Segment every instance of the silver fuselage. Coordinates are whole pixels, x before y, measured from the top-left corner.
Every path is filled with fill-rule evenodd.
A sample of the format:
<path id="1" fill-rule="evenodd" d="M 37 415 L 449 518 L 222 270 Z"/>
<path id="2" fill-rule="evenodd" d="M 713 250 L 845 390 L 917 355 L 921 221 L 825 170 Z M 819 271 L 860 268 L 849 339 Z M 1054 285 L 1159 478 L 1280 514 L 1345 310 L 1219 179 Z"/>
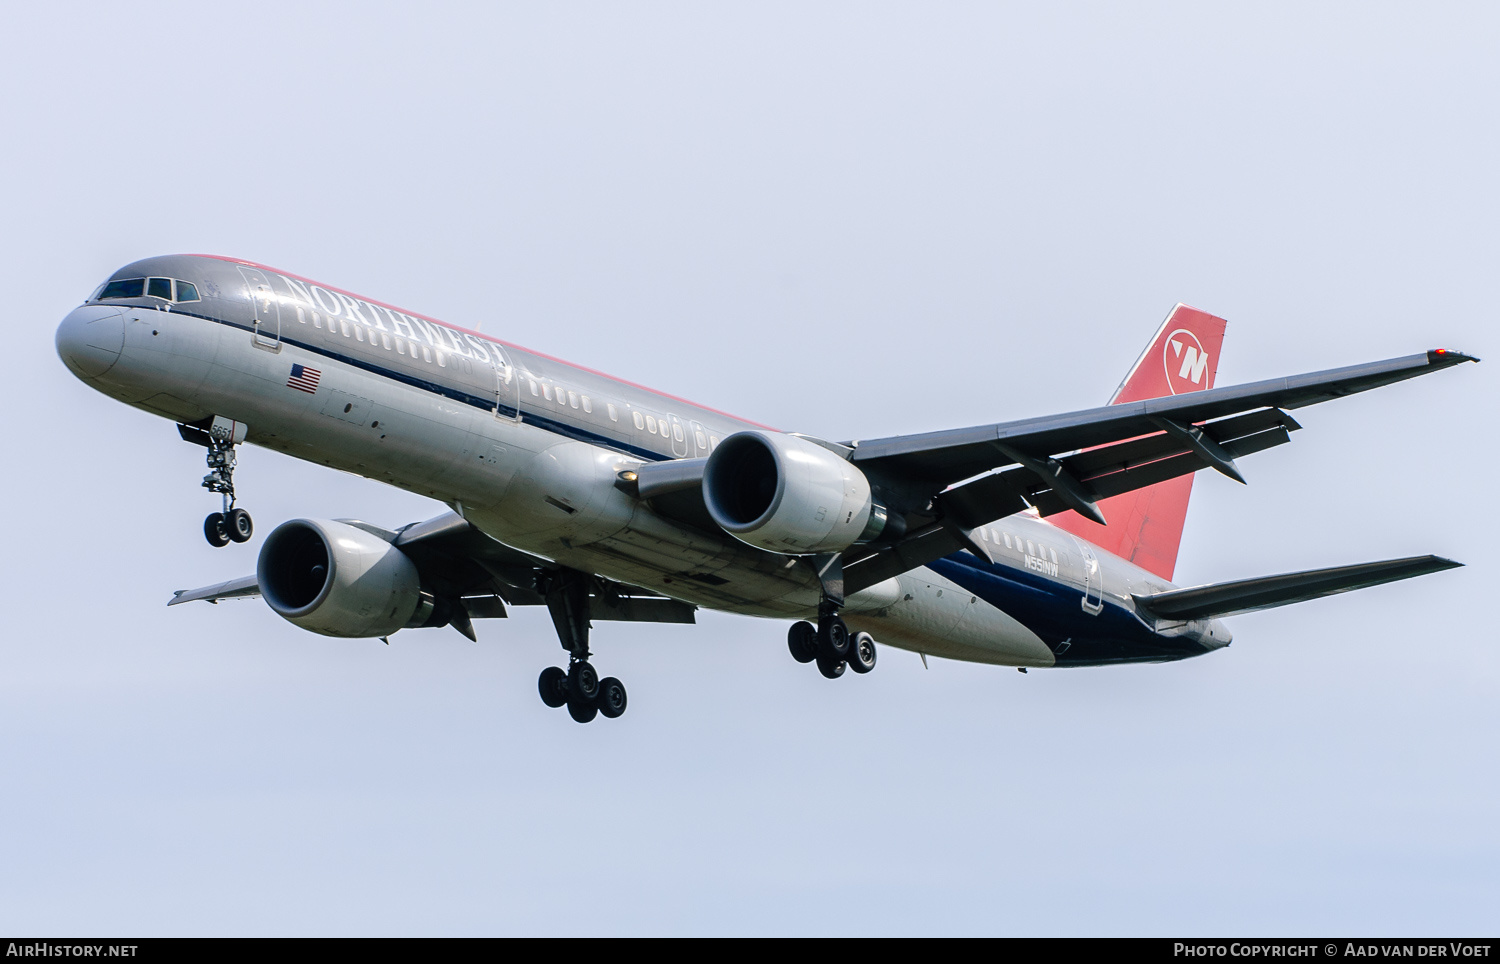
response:
<path id="1" fill-rule="evenodd" d="M 787 620 L 816 614 L 820 587 L 811 569 L 792 558 L 748 546 L 722 531 L 665 518 L 614 485 L 618 473 L 643 462 L 704 456 L 731 433 L 762 426 L 538 353 L 262 266 L 206 256 L 179 255 L 141 260 L 116 272 L 113 279 L 161 277 L 192 283 L 199 300 L 178 303 L 161 298 L 91 299 L 67 317 L 58 330 L 59 352 L 77 376 L 112 398 L 183 424 L 217 415 L 248 424 L 248 442 L 442 500 L 492 538 L 533 555 L 711 609 Z M 1042 666 L 1183 658 L 1227 645 L 1229 634 L 1216 620 L 1158 625 L 1138 615 L 1131 595 L 1161 592 L 1171 584 L 1035 517 L 1017 514 L 977 531 L 991 549 L 990 561 L 963 552 L 852 595 L 844 611 L 848 623 L 891 645 L 932 655 L 1004 665 Z M 295 365 L 317 372 L 315 391 L 290 385 Z"/>

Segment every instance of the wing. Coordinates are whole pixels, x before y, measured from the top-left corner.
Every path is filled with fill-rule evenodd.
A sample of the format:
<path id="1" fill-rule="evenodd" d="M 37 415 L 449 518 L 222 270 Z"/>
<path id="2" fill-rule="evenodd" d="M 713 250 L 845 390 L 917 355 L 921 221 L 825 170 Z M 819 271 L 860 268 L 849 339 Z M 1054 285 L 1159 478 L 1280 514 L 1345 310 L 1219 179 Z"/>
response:
<path id="1" fill-rule="evenodd" d="M 882 491 L 894 495 L 895 508 L 904 514 L 906 536 L 889 546 L 856 548 L 844 554 L 843 567 L 847 593 L 966 548 L 987 559 L 983 545 L 969 535 L 973 528 L 1034 506 L 1043 517 L 1069 509 L 1102 523 L 1097 501 L 1208 467 L 1244 482 L 1234 459 L 1284 443 L 1299 426 L 1287 411 L 1412 378 L 1479 359 L 1439 348 L 1425 353 L 1355 366 L 1037 418 L 931 433 L 854 442 L 851 458 Z"/>
<path id="2" fill-rule="evenodd" d="M 251 575 L 195 590 L 176 590 L 167 605 L 172 606 L 193 601 L 204 601 L 216 604 L 221 600 L 240 598 L 252 598 L 261 595 L 256 575 Z"/>
<path id="3" fill-rule="evenodd" d="M 418 569 L 424 589 L 457 605 L 459 615 L 452 621 L 456 629 L 472 637 L 469 619 L 506 617 L 506 606 L 542 606 L 548 603 L 540 588 L 558 567 L 551 561 L 516 550 L 485 535 L 455 513 L 450 512 L 391 532 L 356 520 L 337 520 L 382 537 L 409 557 Z M 696 607 L 640 588 L 593 578 L 590 589 L 590 618 L 600 620 L 694 623 Z M 195 590 L 177 590 L 168 606 L 194 601 L 216 603 L 224 599 L 260 596 L 257 576 L 252 575 Z"/>

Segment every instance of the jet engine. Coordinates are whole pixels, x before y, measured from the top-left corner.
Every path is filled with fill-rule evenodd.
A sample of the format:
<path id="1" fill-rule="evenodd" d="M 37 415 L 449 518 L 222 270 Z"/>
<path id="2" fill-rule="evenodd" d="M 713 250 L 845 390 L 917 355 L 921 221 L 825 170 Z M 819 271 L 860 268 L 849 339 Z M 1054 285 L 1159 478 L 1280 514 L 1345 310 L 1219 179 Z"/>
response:
<path id="1" fill-rule="evenodd" d="M 887 520 L 887 511 L 872 500 L 870 482 L 852 463 L 818 444 L 796 436 L 764 431 L 744 431 L 725 438 L 707 459 L 702 488 L 705 503 L 714 521 L 737 539 L 755 547 L 779 553 L 806 554 L 841 551 L 858 542 L 870 541 L 880 535 Z"/>
<path id="2" fill-rule="evenodd" d="M 324 520 L 299 519 L 280 524 L 266 539 L 257 561 L 257 578 L 263 597 L 275 612 L 301 628 L 327 636 L 356 638 L 385 636 L 401 628 L 423 622 L 432 609 L 430 596 L 422 592 L 417 567 L 405 554 L 378 536 L 346 523 Z"/>

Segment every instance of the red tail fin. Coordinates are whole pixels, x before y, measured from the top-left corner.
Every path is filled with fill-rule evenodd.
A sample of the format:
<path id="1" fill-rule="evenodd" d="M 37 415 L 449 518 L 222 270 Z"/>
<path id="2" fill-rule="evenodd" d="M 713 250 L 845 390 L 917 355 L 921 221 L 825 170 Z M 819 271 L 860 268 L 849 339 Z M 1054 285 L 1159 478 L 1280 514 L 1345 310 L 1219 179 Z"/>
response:
<path id="1" fill-rule="evenodd" d="M 1101 501 L 1099 506 L 1109 524 L 1103 527 L 1072 512 L 1061 513 L 1049 520 L 1063 529 L 1168 580 L 1172 579 L 1194 477 L 1190 474 Z M 1213 386 L 1226 323 L 1223 319 L 1180 304 L 1174 308 L 1110 400 L 1110 405 L 1207 389 Z"/>

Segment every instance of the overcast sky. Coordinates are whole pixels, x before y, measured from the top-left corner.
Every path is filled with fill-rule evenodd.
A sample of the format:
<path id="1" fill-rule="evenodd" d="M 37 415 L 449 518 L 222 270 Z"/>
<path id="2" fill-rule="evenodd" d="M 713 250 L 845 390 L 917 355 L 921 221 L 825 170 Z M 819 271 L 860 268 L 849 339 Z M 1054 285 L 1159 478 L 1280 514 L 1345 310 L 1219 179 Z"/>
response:
<path id="1" fill-rule="evenodd" d="M 784 623 L 702 613 L 697 627 L 601 625 L 594 664 L 630 687 L 627 716 L 582 727 L 537 700 L 537 671 L 564 658 L 543 612 L 482 624 L 477 646 L 449 629 L 401 632 L 389 646 L 302 633 L 257 601 L 165 609 L 171 591 L 250 573 L 263 534 L 291 516 L 353 516 L 391 527 L 443 511 L 434 502 L 254 448 L 243 452 L 236 482 L 259 530 L 252 544 L 214 551 L 203 542 L 202 450 L 179 441 L 171 423 L 113 402 L 76 380 L 55 357 L 55 324 L 115 268 L 150 254 L 212 251 L 267 263 L 778 426 L 839 439 L 937 429 L 1091 406 L 1103 401 L 1178 300 L 1229 318 L 1219 385 L 1447 347 L 1495 355 L 1500 17 L 1491 5 L 779 5 L 9 4 L 0 63 L 0 251 L 10 268 L 0 487 L 8 513 L 0 692 L 0 932 L 43 934 L 1487 934 L 1500 926 L 1500 653 L 1494 635 L 1497 362 L 1466 367 L 1301 412 L 1294 444 L 1244 460 L 1248 487 L 1200 474 L 1176 575 L 1185 584 L 1429 552 L 1468 562 L 1467 569 L 1232 620 L 1233 647 L 1183 664 L 1030 672 L 933 660 L 886 648 L 873 675 L 828 681 L 787 655 Z"/>

